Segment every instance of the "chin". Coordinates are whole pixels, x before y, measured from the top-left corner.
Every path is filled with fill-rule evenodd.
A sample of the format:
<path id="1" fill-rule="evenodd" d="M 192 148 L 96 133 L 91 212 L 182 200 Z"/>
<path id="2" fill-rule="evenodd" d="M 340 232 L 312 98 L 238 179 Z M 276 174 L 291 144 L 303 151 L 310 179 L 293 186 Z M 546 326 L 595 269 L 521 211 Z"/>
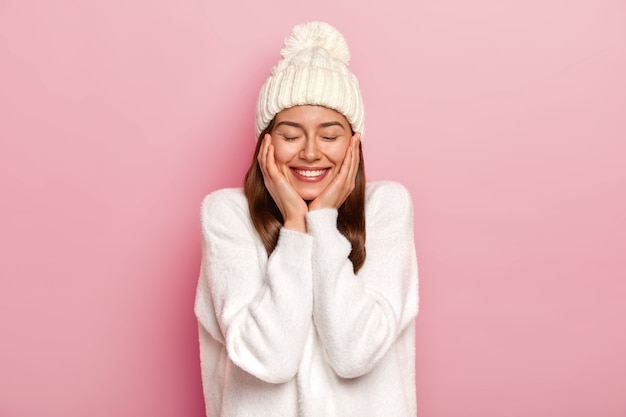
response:
<path id="1" fill-rule="evenodd" d="M 316 198 L 320 195 L 320 192 L 306 191 L 300 191 L 298 193 L 302 199 L 306 201 L 308 203 Z"/>
<path id="2" fill-rule="evenodd" d="M 314 200 L 320 194 L 303 194 L 305 195 L 301 195 L 301 197 L 307 204 Z"/>

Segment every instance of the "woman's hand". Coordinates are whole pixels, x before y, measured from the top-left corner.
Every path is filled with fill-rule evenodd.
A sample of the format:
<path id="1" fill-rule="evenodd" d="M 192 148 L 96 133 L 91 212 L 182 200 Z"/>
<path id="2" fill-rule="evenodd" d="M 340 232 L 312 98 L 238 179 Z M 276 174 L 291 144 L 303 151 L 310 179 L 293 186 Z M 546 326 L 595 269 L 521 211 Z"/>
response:
<path id="1" fill-rule="evenodd" d="M 360 145 L 360 133 L 355 133 L 351 138 L 346 154 L 337 174 L 331 181 L 324 191 L 310 203 L 308 207 L 309 211 L 322 208 L 339 208 L 355 188 L 355 181 L 360 161 L 359 147 Z"/>
<path id="2" fill-rule="evenodd" d="M 287 179 L 285 173 L 281 172 L 275 163 L 274 148 L 271 142 L 271 135 L 266 134 L 263 140 L 257 159 L 263 175 L 265 185 L 273 199 L 277 205 L 283 217 L 284 223 L 284 227 L 304 232 L 306 232 L 306 215 L 308 208 L 306 203 L 292 186 Z"/>

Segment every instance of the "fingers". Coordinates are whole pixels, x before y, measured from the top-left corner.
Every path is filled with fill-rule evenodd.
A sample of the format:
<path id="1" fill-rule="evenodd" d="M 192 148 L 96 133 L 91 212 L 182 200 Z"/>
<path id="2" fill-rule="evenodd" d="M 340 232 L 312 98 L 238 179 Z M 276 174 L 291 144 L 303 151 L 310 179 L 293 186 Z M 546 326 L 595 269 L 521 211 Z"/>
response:
<path id="1" fill-rule="evenodd" d="M 351 192 L 354 187 L 355 180 L 360 160 L 360 156 L 358 151 L 360 144 L 360 133 L 355 133 L 355 135 L 351 137 L 350 142 L 343 161 L 338 173 L 337 180 L 341 182 L 345 182 Z"/>
<path id="2" fill-rule="evenodd" d="M 351 179 L 353 189 L 356 177 L 356 176 L 360 162 L 360 154 L 359 150 L 360 144 L 360 133 L 356 133 L 352 138 L 351 149 L 351 155 L 350 168 L 348 174 L 348 178 Z"/>
<path id="3" fill-rule="evenodd" d="M 267 162 L 268 140 L 268 135 L 267 134 L 261 139 L 262 141 L 257 157 L 257 161 L 264 176 L 264 178 L 267 174 Z"/>
<path id="4" fill-rule="evenodd" d="M 262 173 L 265 186 L 283 216 L 285 227 L 292 228 L 298 230 L 306 231 L 304 217 L 307 211 L 307 206 L 303 199 L 299 196 L 277 164 L 275 158 L 275 151 L 272 141 L 271 135 L 266 134 L 259 149 L 257 160 Z"/>
<path id="5" fill-rule="evenodd" d="M 336 175 L 327 187 L 314 201 L 309 204 L 309 209 L 312 210 L 325 207 L 330 207 L 339 208 L 345 201 L 355 188 L 356 182 L 356 175 L 358 171 L 360 160 L 359 148 L 360 144 L 360 134 L 358 132 L 350 138 L 350 142 L 340 167 Z"/>
<path id="6" fill-rule="evenodd" d="M 274 148 L 271 141 L 271 136 L 268 134 L 266 134 L 261 145 L 257 159 L 265 180 L 266 181 L 274 179 L 277 173 L 277 168 L 275 163 L 274 154 Z"/>

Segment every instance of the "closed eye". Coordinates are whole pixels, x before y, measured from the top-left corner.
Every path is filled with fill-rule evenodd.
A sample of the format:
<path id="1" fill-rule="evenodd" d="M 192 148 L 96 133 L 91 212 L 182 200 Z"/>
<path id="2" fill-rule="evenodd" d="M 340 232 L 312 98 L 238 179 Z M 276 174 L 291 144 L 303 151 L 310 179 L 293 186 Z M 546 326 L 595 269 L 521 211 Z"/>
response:
<path id="1" fill-rule="evenodd" d="M 326 136 L 322 138 L 329 141 L 333 141 L 336 140 L 338 136 L 334 136 L 330 137 Z"/>

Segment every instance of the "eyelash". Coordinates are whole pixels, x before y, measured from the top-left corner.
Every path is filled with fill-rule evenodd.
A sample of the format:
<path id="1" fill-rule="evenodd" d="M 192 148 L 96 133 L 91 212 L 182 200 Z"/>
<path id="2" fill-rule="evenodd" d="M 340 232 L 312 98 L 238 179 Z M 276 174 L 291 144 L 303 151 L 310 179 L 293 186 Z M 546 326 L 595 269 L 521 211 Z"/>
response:
<path id="1" fill-rule="evenodd" d="M 289 141 L 293 141 L 299 138 L 300 137 L 293 137 L 283 136 L 284 140 Z M 321 137 L 325 140 L 329 141 L 333 141 L 337 139 L 338 137 L 339 136 L 336 136 L 332 137 Z"/>

